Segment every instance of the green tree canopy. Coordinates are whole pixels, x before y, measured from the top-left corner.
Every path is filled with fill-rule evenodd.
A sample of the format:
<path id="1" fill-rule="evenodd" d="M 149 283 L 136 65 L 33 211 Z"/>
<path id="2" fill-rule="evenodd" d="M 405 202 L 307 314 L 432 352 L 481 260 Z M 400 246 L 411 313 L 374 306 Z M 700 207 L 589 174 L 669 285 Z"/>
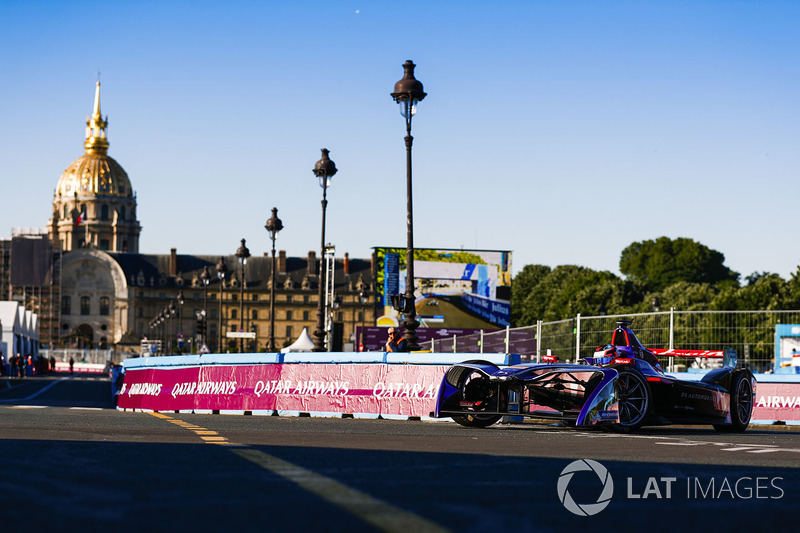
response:
<path id="1" fill-rule="evenodd" d="M 632 243 L 622 251 L 620 262 L 620 270 L 629 280 L 642 283 L 649 291 L 658 292 L 678 282 L 717 284 L 728 281 L 737 283 L 740 275 L 725 266 L 723 254 L 691 239 L 685 238 L 671 239 L 667 237 L 659 237 L 658 239 Z"/>

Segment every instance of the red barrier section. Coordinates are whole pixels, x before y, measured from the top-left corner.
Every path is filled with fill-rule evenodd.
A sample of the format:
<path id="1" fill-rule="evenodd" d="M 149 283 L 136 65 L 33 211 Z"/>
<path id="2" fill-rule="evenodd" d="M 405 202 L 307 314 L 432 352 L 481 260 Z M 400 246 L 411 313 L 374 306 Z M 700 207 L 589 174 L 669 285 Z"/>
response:
<path id="1" fill-rule="evenodd" d="M 757 383 L 755 400 L 756 402 L 752 419 L 757 420 L 800 421 L 800 383 L 768 383 Z"/>
<path id="2" fill-rule="evenodd" d="M 144 409 L 158 411 L 183 410 L 218 410 L 245 411 L 268 410 L 419 416 L 429 416 L 434 409 L 436 396 L 446 365 L 330 364 L 303 364 L 297 363 L 230 366 L 220 365 L 196 366 L 170 369 L 166 368 L 127 369 L 117 407 L 124 409 Z"/>

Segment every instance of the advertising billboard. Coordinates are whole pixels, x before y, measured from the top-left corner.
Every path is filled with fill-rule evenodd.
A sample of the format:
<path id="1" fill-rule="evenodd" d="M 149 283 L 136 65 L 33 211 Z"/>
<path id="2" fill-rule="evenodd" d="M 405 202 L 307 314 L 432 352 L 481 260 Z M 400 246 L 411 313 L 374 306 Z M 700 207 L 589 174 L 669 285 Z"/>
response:
<path id="1" fill-rule="evenodd" d="M 422 328 L 460 328 L 493 329 L 509 325 L 510 305 L 511 251 L 436 249 L 414 249 L 414 294 L 417 316 Z M 382 310 L 378 315 L 377 326 L 399 326 L 403 317 L 392 307 L 391 296 L 406 292 L 406 248 L 374 247 L 377 262 L 377 280 L 378 300 Z"/>

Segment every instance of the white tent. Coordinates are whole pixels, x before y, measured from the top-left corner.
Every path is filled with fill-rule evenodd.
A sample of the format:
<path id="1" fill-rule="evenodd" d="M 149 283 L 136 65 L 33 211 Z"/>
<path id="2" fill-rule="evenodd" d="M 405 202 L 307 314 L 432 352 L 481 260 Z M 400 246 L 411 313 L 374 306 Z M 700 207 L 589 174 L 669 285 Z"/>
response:
<path id="1" fill-rule="evenodd" d="M 309 352 L 313 351 L 314 343 L 307 330 L 307 328 L 304 328 L 295 342 L 287 347 L 280 349 L 281 353 L 300 352 Z"/>

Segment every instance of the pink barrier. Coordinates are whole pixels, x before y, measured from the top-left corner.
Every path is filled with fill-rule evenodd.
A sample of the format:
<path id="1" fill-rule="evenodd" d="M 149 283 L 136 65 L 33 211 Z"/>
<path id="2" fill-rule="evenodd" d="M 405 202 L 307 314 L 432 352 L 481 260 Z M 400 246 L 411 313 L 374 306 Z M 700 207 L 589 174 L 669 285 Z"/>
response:
<path id="1" fill-rule="evenodd" d="M 117 404 L 120 409 L 141 409 L 157 411 L 211 410 L 228 411 L 251 411 L 270 410 L 331 413 L 351 413 L 384 415 L 429 416 L 434 410 L 437 391 L 447 365 L 333 364 L 275 364 L 233 366 L 221 365 L 194 366 L 171 369 L 167 367 L 127 370 Z"/>
<path id="2" fill-rule="evenodd" d="M 781 383 L 759 382 L 756 386 L 755 405 L 752 420 L 800 421 L 800 383 Z"/>

